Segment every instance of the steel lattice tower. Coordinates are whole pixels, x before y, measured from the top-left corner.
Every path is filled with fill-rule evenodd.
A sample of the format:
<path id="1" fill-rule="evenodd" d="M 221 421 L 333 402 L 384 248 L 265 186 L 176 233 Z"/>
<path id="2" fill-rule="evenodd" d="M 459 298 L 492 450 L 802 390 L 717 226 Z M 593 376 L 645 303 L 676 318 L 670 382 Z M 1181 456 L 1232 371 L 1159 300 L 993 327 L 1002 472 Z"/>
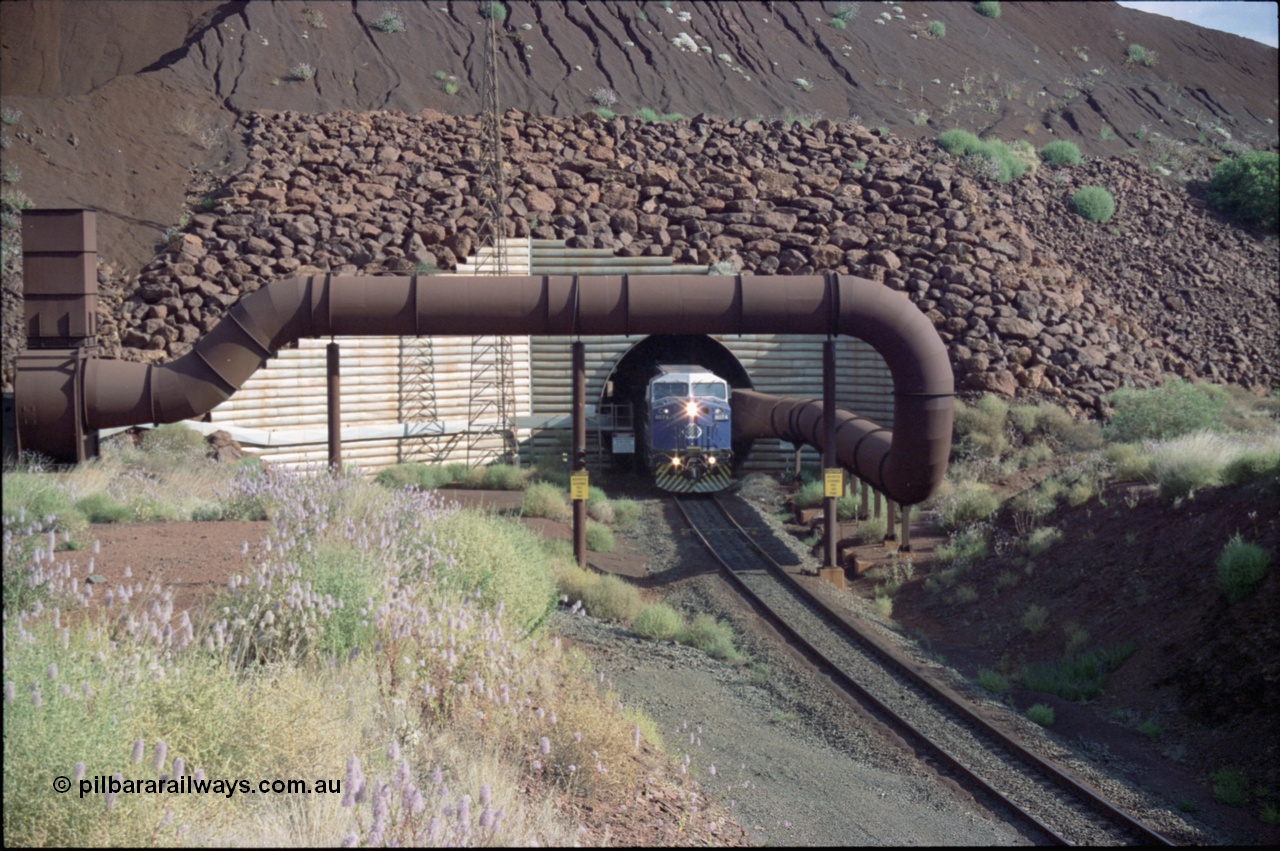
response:
<path id="1" fill-rule="evenodd" d="M 467 463 L 473 465 L 505 457 L 513 461 L 519 457 L 514 422 L 515 413 L 514 360 L 510 336 L 487 336 L 472 338 L 472 378 L 469 409 Z M 502 116 L 498 95 L 498 15 L 489 13 L 487 19 L 482 97 L 482 171 L 478 194 L 481 203 L 478 245 L 491 247 L 492 259 L 485 270 L 492 275 L 508 274 L 505 213 L 506 193 L 501 125 Z M 495 434 L 501 436 L 501 449 L 480 444 Z"/>

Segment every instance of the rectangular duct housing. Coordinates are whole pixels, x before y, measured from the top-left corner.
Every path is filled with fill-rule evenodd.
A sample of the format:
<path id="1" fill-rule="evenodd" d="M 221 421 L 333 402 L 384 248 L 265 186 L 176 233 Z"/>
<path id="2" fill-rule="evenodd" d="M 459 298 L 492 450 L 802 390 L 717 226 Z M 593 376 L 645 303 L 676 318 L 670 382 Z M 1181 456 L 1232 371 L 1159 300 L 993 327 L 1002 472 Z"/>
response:
<path id="1" fill-rule="evenodd" d="M 25 308 L 24 322 L 28 349 L 71 348 L 94 344 L 97 332 L 98 285 L 97 276 L 96 215 L 92 210 L 24 210 L 22 221 L 24 302 Z"/>

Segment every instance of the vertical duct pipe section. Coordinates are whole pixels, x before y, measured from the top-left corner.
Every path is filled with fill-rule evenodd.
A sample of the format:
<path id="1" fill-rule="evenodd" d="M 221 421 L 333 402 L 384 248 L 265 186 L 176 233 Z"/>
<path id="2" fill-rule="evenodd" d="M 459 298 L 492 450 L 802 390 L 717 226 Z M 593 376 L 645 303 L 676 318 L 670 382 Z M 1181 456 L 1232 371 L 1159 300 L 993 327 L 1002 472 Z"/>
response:
<path id="1" fill-rule="evenodd" d="M 330 342 L 326 347 L 327 387 L 328 464 L 332 475 L 337 476 L 341 470 L 341 436 L 340 351 L 338 343 Z"/>
<path id="2" fill-rule="evenodd" d="M 276 281 L 242 298 L 185 356 L 165 365 L 149 365 L 90 357 L 82 367 L 83 395 L 32 414 L 23 427 L 56 429 L 61 418 L 77 415 L 85 429 L 172 422 L 200 416 L 228 398 L 283 345 L 301 339 L 333 336 L 486 335 L 804 334 L 856 336 L 873 346 L 886 361 L 894 382 L 895 428 L 892 432 L 846 411 L 837 412 L 835 442 L 838 462 L 902 505 L 924 500 L 942 479 L 950 446 L 953 382 L 948 352 L 927 318 L 903 295 L 874 282 L 848 276 L 791 276 L 745 277 L 689 276 L 596 276 L 579 293 L 574 276 L 433 278 L 317 276 Z M 823 447 L 821 404 L 813 412 L 800 400 L 779 400 L 744 391 L 734 393 L 734 438 L 775 437 Z"/>
<path id="3" fill-rule="evenodd" d="M 824 484 L 824 568 L 837 567 L 838 515 L 836 498 L 825 493 L 825 477 L 827 472 L 837 468 L 835 438 L 836 414 L 836 363 L 834 339 L 828 338 L 823 345 L 823 427 L 824 437 L 823 462 Z"/>
<path id="4" fill-rule="evenodd" d="M 575 340 L 572 344 L 572 411 L 573 471 L 579 473 L 586 471 L 585 358 L 584 343 Z M 572 499 L 572 515 L 574 556 L 579 567 L 586 568 L 586 545 L 587 499 Z"/>

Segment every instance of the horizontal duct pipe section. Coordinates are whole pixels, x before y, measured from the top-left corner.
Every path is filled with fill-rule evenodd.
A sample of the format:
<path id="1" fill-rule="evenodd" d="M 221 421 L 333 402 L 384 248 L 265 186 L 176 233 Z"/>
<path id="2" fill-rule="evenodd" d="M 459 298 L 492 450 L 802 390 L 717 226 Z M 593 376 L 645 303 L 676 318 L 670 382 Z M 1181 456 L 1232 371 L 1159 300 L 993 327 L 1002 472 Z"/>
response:
<path id="1" fill-rule="evenodd" d="M 350 336 L 749 334 L 849 335 L 866 341 L 882 355 L 892 375 L 895 397 L 894 431 L 858 436 L 849 467 L 899 503 L 912 504 L 925 498 L 942 478 L 950 440 L 953 382 L 948 352 L 928 319 L 902 294 L 871 281 L 849 276 L 749 276 L 668 275 L 574 276 L 545 275 L 476 277 L 315 276 L 276 281 L 240 299 L 220 322 L 184 356 L 166 365 L 149 365 L 90 357 L 83 366 L 82 422 L 89 430 L 197 418 L 228 398 L 280 348 L 299 339 Z M 39 444 L 43 415 L 37 411 L 20 422 L 24 447 L 65 459 L 68 447 Z M 755 430 L 762 401 L 746 403 L 743 415 Z M 853 418 L 843 429 L 853 435 L 865 422 Z"/>

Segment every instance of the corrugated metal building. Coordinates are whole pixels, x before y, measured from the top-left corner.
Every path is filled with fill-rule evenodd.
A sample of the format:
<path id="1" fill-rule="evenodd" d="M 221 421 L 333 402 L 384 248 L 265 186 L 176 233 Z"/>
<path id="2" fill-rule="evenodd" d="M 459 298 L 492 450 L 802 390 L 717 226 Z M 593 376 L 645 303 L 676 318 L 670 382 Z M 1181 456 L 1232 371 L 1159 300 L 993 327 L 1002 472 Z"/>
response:
<path id="1" fill-rule="evenodd" d="M 517 449 L 522 460 L 567 452 L 571 409 L 570 338 L 361 337 L 340 339 L 342 459 L 370 473 L 403 461 L 486 463 Z M 732 384 L 778 395 L 821 397 L 821 338 L 795 335 L 743 335 L 707 337 L 585 337 L 591 465 L 607 465 L 612 403 L 623 396 L 622 384 L 638 381 L 646 359 L 661 358 L 721 368 Z M 302 340 L 257 371 L 233 397 L 209 413 L 203 423 L 187 423 L 207 433 L 221 428 L 268 461 L 293 467 L 327 461 L 326 340 Z M 512 240 L 506 247 L 505 274 L 690 274 L 694 268 L 674 265 L 669 258 L 617 258 L 607 251 L 564 248 L 563 244 Z M 838 405 L 892 428 L 893 401 L 890 374 L 879 354 L 861 341 L 841 337 L 837 343 Z M 778 471 L 792 464 L 791 448 L 767 439 L 755 443 L 743 469 Z M 489 248 L 459 269 L 456 275 L 497 274 Z"/>

